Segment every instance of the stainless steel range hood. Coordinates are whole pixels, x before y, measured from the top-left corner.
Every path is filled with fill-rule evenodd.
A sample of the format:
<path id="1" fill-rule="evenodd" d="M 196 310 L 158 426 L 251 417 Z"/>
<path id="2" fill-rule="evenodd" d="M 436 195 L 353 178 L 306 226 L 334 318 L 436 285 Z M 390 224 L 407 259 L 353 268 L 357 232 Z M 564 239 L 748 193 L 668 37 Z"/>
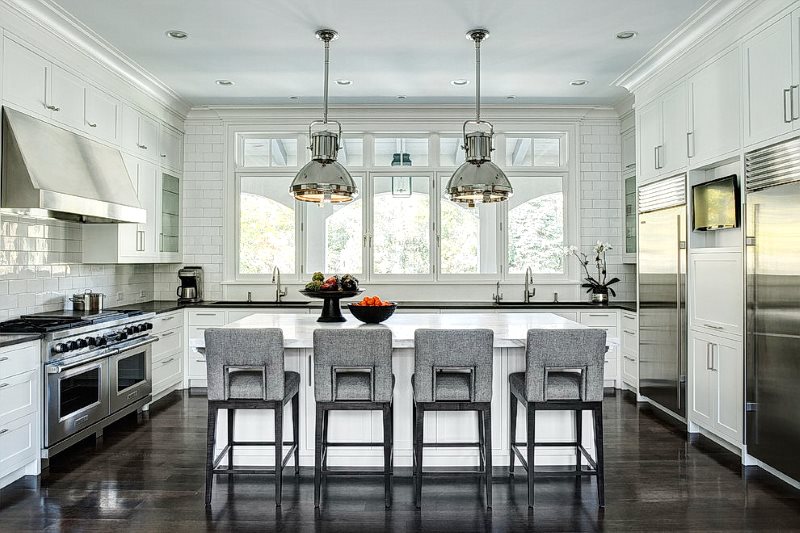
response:
<path id="1" fill-rule="evenodd" d="M 2 158 L 2 190 L 0 198 L 0 208 L 18 213 L 90 223 L 110 223 L 117 222 L 146 223 L 146 212 L 141 206 L 120 152 L 107 146 L 6 107 L 3 111 L 2 126 L 3 147 Z"/>

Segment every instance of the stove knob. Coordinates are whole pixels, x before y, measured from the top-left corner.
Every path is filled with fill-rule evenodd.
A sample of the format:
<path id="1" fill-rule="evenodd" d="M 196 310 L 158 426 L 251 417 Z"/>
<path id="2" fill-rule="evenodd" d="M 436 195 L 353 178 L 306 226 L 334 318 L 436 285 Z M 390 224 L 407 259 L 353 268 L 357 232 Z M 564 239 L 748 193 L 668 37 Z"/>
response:
<path id="1" fill-rule="evenodd" d="M 120 332 L 117 339 L 121 341 L 127 339 L 128 336 L 126 332 L 122 331 L 123 332 Z"/>
<path id="2" fill-rule="evenodd" d="M 87 346 L 88 344 L 87 340 L 82 338 L 75 341 L 78 348 L 83 348 Z"/>
<path id="3" fill-rule="evenodd" d="M 87 337 L 86 340 L 89 346 L 96 346 L 97 344 L 97 338 L 93 337 Z"/>
<path id="4" fill-rule="evenodd" d="M 129 326 L 125 328 L 125 333 L 129 335 L 135 332 L 134 328 L 130 326 Z"/>
<path id="5" fill-rule="evenodd" d="M 59 353 L 63 353 L 67 351 L 68 351 L 68 349 L 65 343 L 57 343 L 53 348 L 52 352 Z"/>
<path id="6" fill-rule="evenodd" d="M 145 322 L 144 325 L 146 330 L 152 330 L 153 328 L 153 324 L 149 322 Z"/>
<path id="7" fill-rule="evenodd" d="M 104 337 L 97 337 L 96 340 L 97 346 L 105 346 L 107 343 L 107 339 Z"/>
<path id="8" fill-rule="evenodd" d="M 76 341 L 69 341 L 66 343 L 66 347 L 67 351 L 70 351 L 76 349 L 78 346 Z"/>

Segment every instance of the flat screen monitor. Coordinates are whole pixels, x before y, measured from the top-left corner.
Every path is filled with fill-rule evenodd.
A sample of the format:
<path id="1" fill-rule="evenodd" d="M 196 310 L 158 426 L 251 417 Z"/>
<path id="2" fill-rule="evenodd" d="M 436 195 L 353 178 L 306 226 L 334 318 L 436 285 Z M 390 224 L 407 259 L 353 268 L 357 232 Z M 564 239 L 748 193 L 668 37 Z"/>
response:
<path id="1" fill-rule="evenodd" d="M 713 180 L 713 181 L 693 186 L 693 228 L 697 231 L 704 231 L 734 228 L 739 226 L 740 214 L 740 198 L 736 174 Z"/>

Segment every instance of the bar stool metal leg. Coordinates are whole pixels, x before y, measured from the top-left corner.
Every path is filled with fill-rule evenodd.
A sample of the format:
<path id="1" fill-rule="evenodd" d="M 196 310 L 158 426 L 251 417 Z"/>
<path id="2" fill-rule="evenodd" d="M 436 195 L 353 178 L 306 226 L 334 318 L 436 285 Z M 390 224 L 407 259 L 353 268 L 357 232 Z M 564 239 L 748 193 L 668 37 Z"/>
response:
<path id="1" fill-rule="evenodd" d="M 295 470 L 295 475 L 299 476 L 300 471 L 299 458 L 300 460 L 299 449 L 299 394 L 297 394 L 291 399 L 292 407 L 292 412 L 293 420 L 292 418 L 293 430 L 293 442 L 295 446 L 294 454 Z"/>
<path id="2" fill-rule="evenodd" d="M 481 471 L 485 470 L 484 452 L 485 446 L 485 439 L 484 421 L 483 412 L 477 410 L 476 412 L 478 423 L 477 428 L 478 426 L 479 460 L 479 466 Z"/>
<path id="3" fill-rule="evenodd" d="M 581 472 L 582 460 L 580 447 L 582 444 L 582 410 L 578 409 L 579 410 L 575 410 L 575 426 L 576 436 L 575 457 L 576 459 L 575 472 Z M 576 478 L 579 480 L 581 478 Z"/>
<path id="4" fill-rule="evenodd" d="M 275 483 L 275 495 L 276 507 L 281 507 L 282 485 L 282 476 L 283 470 L 282 466 L 283 460 L 283 450 L 282 446 L 283 442 L 283 406 L 279 403 L 275 409 Z"/>
<path id="5" fill-rule="evenodd" d="M 534 485 L 535 443 L 535 409 L 529 404 L 527 407 L 527 463 L 528 491 L 528 507 L 533 509 L 534 503 Z"/>
<path id="6" fill-rule="evenodd" d="M 385 496 L 385 508 L 388 509 L 391 507 L 391 485 L 392 469 L 391 465 L 392 457 L 392 426 L 393 422 L 391 418 L 391 409 L 389 403 L 383 406 L 383 428 L 384 450 L 384 474 Z"/>
<path id="7" fill-rule="evenodd" d="M 210 507 L 212 496 L 214 460 L 214 449 L 217 420 L 217 408 L 211 405 L 208 406 L 207 437 L 206 472 L 205 503 L 206 507 Z"/>
<path id="8" fill-rule="evenodd" d="M 320 501 L 321 480 L 322 466 L 322 456 L 323 450 L 322 445 L 323 439 L 322 435 L 323 431 L 324 416 L 322 408 L 318 405 L 316 408 L 315 431 L 315 457 L 314 480 L 314 507 L 319 509 Z"/>
<path id="9" fill-rule="evenodd" d="M 326 409 L 323 412 L 322 441 L 322 464 L 321 469 L 323 472 L 327 471 L 328 455 L 328 443 L 329 417 L 330 411 Z"/>
<path id="10" fill-rule="evenodd" d="M 513 393 L 509 392 L 510 406 L 509 413 L 510 411 L 509 436 L 509 449 L 510 461 L 509 474 L 513 479 L 514 473 L 516 455 L 514 449 L 514 445 L 516 438 L 517 414 L 517 400 Z"/>
<path id="11" fill-rule="evenodd" d="M 227 436 L 228 440 L 229 448 L 227 456 L 227 460 L 229 469 L 233 469 L 234 463 L 233 455 L 234 447 L 231 445 L 234 441 L 234 437 L 235 409 L 226 409 L 227 417 Z M 228 476 L 229 481 L 233 479 L 233 475 L 231 472 Z"/>
<path id="12" fill-rule="evenodd" d="M 491 411 L 488 409 L 483 411 L 482 416 L 483 423 L 481 424 L 484 435 L 483 436 L 484 446 L 483 451 L 485 455 L 485 478 L 486 492 L 487 508 L 491 510 L 492 504 L 492 452 L 491 423 Z"/>
<path id="13" fill-rule="evenodd" d="M 415 480 L 415 505 L 418 510 L 421 506 L 422 476 L 423 452 L 424 434 L 424 410 L 420 406 L 415 409 L 414 432 Z"/>
<path id="14" fill-rule="evenodd" d="M 600 508 L 605 508 L 604 487 L 604 461 L 603 438 L 603 424 L 602 405 L 593 408 L 594 430 L 595 438 L 597 479 L 598 499 Z"/>

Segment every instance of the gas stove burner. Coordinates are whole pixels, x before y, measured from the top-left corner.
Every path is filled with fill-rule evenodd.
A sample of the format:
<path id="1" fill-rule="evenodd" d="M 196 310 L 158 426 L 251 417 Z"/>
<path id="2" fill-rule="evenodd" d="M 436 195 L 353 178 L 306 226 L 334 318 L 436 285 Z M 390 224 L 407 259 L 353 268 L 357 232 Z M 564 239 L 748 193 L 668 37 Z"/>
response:
<path id="1" fill-rule="evenodd" d="M 0 333 L 45 333 L 63 330 L 75 327 L 90 324 L 78 317 L 58 317 L 36 316 L 24 316 L 20 318 L 0 323 Z"/>

